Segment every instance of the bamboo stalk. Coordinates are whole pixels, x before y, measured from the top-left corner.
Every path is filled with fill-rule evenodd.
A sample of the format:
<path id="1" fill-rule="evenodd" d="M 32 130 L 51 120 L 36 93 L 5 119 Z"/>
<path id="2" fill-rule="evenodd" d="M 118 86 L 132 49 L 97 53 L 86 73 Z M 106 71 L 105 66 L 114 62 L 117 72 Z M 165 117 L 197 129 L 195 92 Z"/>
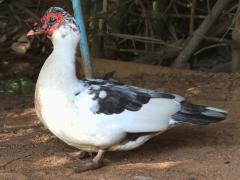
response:
<path id="1" fill-rule="evenodd" d="M 235 17 L 233 21 L 234 21 L 234 28 L 232 32 L 232 39 L 238 44 L 240 44 L 240 0 L 239 0 L 237 12 L 236 11 Z M 240 50 L 239 45 L 237 46 L 232 46 L 232 72 L 240 72 Z"/>
<path id="2" fill-rule="evenodd" d="M 203 34 L 204 36 L 215 21 L 225 7 L 231 0 L 218 0 L 213 7 L 211 12 L 204 20 L 199 27 L 194 33 L 185 47 L 182 51 L 178 56 L 173 64 L 174 67 L 184 67 L 185 65 L 192 55 L 202 40 L 203 38 Z"/>

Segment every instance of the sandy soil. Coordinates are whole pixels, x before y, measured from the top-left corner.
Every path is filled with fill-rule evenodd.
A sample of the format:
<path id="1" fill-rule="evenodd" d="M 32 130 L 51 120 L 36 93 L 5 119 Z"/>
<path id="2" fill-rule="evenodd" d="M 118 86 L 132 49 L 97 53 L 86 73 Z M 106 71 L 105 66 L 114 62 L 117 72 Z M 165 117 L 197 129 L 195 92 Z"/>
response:
<path id="1" fill-rule="evenodd" d="M 75 150 L 62 142 L 56 138 L 38 122 L 33 106 L 33 96 L 2 96 L 0 102 L 0 179 L 111 179 L 126 179 L 141 180 L 164 179 L 185 179 L 189 180 L 208 179 L 225 179 L 229 180 L 240 179 L 240 173 L 239 169 L 240 163 L 240 124 L 239 120 L 240 116 L 240 75 L 196 73 L 190 71 L 168 70 L 165 69 L 156 75 L 133 75 L 118 79 L 124 82 L 145 87 L 160 88 L 183 95 L 188 99 L 195 103 L 205 104 L 225 109 L 231 112 L 227 120 L 221 123 L 204 126 L 190 125 L 182 125 L 174 128 L 151 140 L 143 146 L 133 151 L 125 152 L 108 152 L 105 158 L 105 166 L 100 169 L 79 174 L 75 173 L 69 166 L 79 163 L 79 160 L 71 157 L 65 154 L 66 151 Z"/>

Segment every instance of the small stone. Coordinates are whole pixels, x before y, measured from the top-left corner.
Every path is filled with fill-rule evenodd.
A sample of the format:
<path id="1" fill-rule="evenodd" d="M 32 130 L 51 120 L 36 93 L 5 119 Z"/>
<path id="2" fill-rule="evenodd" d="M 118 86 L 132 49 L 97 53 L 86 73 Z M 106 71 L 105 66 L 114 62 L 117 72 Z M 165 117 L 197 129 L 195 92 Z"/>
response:
<path id="1" fill-rule="evenodd" d="M 230 164 L 232 162 L 228 161 L 225 161 L 224 164 Z"/>
<path id="2" fill-rule="evenodd" d="M 142 176 L 135 176 L 134 179 L 137 180 L 152 180 L 153 178 L 152 177 Z"/>

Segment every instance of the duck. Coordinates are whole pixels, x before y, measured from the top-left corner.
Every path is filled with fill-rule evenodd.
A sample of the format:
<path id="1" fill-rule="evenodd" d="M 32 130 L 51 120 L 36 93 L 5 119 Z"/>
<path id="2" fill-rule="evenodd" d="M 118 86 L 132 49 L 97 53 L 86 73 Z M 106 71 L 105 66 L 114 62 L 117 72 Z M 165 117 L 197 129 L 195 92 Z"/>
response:
<path id="1" fill-rule="evenodd" d="M 78 25 L 73 16 L 63 9 L 59 7 L 50 7 L 45 13 L 39 22 L 35 22 L 32 29 L 27 34 L 27 36 L 35 36 L 41 34 L 45 34 L 51 41 L 53 45 L 53 51 L 46 60 L 40 71 L 36 85 L 35 94 L 35 105 L 36 113 L 41 122 L 57 137 L 67 144 L 85 152 L 95 152 L 96 156 L 89 162 L 85 163 L 78 168 L 79 172 L 95 169 L 102 167 L 104 154 L 108 151 L 128 151 L 137 148 L 152 138 L 177 125 L 188 123 L 200 125 L 205 125 L 219 122 L 225 119 L 228 113 L 221 109 L 200 105 L 193 104 L 184 99 L 182 96 L 155 89 L 150 89 L 127 85 L 112 79 L 107 80 L 103 79 L 84 78 L 78 79 L 76 75 L 75 61 L 75 55 L 77 46 L 81 37 L 81 33 Z"/>

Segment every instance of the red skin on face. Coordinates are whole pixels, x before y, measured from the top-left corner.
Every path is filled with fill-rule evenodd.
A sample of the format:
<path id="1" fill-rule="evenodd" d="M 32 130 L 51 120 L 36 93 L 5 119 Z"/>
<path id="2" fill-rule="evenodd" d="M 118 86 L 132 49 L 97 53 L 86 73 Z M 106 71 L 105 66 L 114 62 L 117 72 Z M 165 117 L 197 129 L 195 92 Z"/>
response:
<path id="1" fill-rule="evenodd" d="M 38 31 L 30 30 L 27 34 L 27 36 L 32 36 L 40 34 L 42 34 L 46 33 L 48 38 L 52 38 L 51 37 L 55 29 L 56 30 L 64 21 L 64 16 L 58 13 L 50 13 L 48 14 L 41 19 L 42 24 L 43 24 L 41 28 L 42 29 L 36 30 Z M 55 17 L 56 19 L 56 21 L 49 29 L 47 24 L 48 22 L 51 17 Z M 36 27 L 39 25 L 38 22 L 35 22 L 33 26 Z"/>
<path id="2" fill-rule="evenodd" d="M 51 37 L 55 29 L 57 29 L 64 21 L 64 16 L 60 14 L 56 13 L 50 13 L 48 14 L 41 19 L 41 20 L 43 24 L 44 25 L 40 28 L 45 31 L 49 37 Z M 54 25 L 49 28 L 47 27 L 47 23 L 51 17 L 55 17 L 56 19 L 56 21 Z"/>

